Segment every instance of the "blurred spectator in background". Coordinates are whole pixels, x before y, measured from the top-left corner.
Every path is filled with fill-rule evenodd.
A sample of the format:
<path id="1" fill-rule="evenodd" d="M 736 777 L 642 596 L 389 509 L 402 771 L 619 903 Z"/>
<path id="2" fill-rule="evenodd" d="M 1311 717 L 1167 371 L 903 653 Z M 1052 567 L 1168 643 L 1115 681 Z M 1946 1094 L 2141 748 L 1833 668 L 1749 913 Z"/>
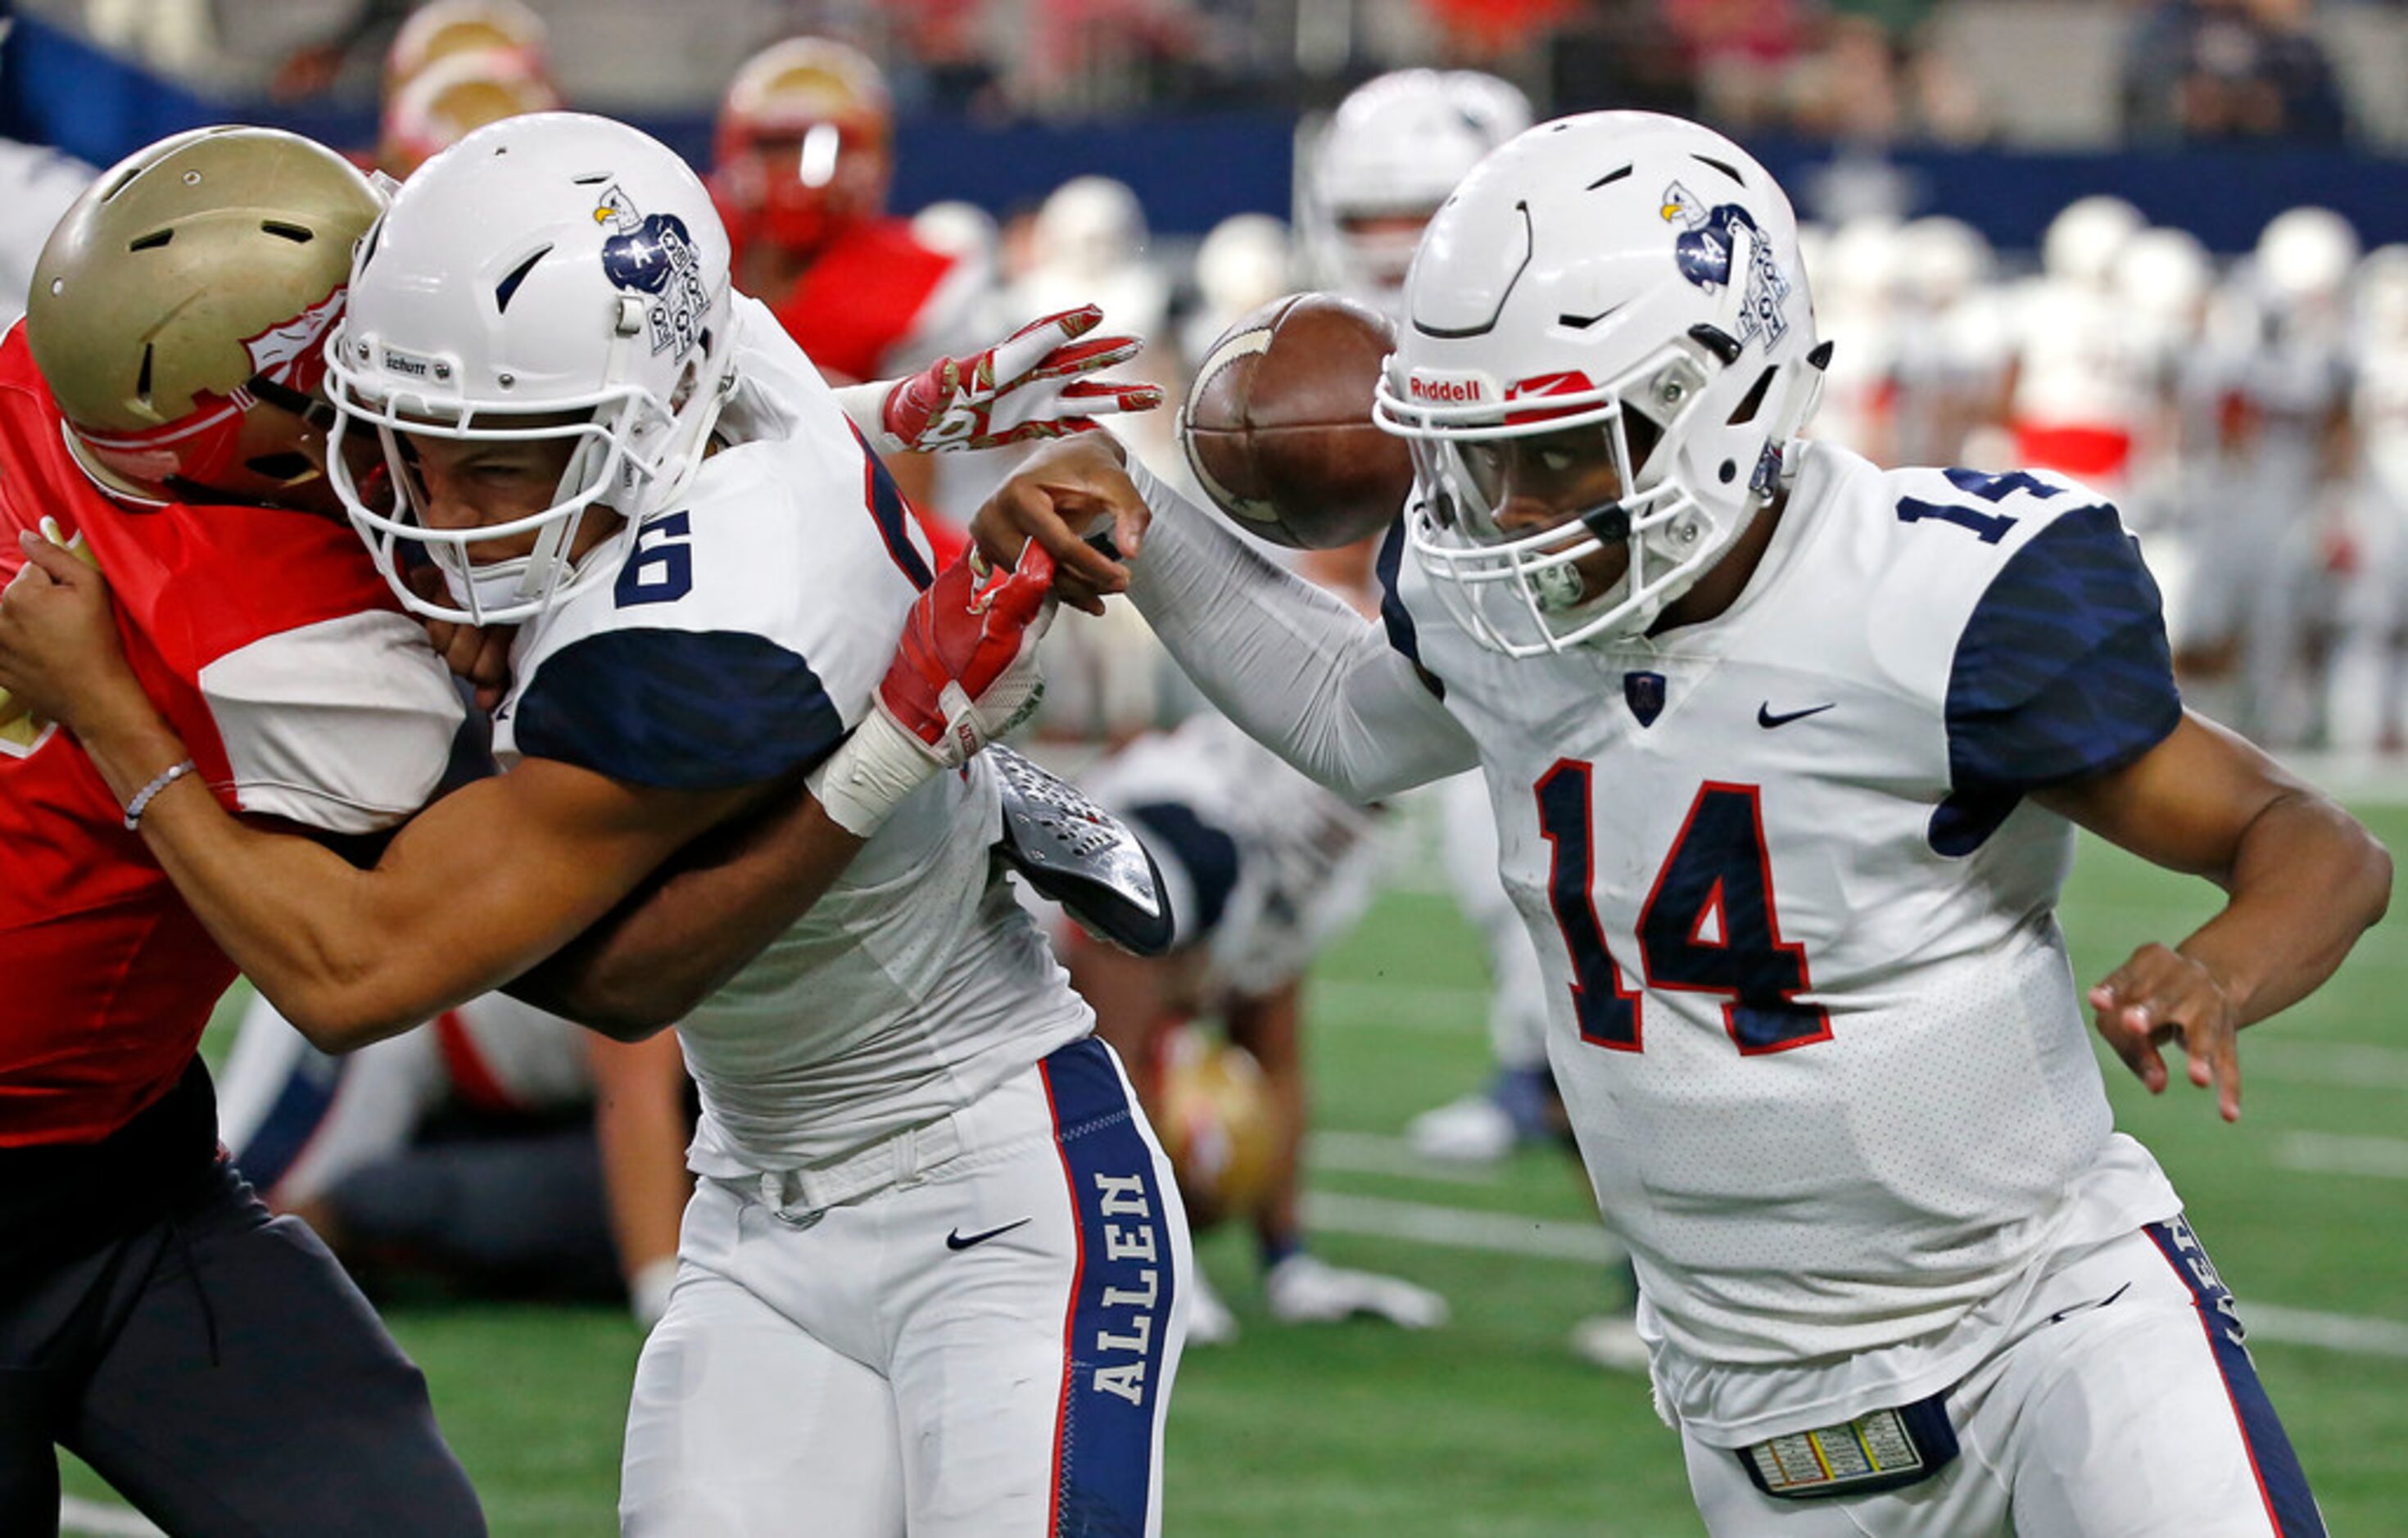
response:
<path id="1" fill-rule="evenodd" d="M 1601 108 L 1631 108 L 1693 115 L 1698 111 L 1697 92 L 1684 44 L 1652 0 L 1589 0 L 1555 33 L 1549 51 L 1548 92 L 1559 113 Z"/>
<path id="2" fill-rule="evenodd" d="M 2314 0 L 2158 0 L 2143 13 L 2128 42 L 2121 85 L 2126 133 L 2136 139 L 2193 142 L 2276 137 L 2327 144 L 2340 142 L 2348 131 L 2348 113 L 2329 58 L 2310 27 Z"/>

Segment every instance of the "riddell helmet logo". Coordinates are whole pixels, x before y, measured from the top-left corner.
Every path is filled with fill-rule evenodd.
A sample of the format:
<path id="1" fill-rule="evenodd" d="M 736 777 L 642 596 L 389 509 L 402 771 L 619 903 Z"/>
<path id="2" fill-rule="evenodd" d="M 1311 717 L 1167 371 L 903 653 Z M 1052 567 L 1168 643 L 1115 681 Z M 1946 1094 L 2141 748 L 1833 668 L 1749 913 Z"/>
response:
<path id="1" fill-rule="evenodd" d="M 1496 399 L 1496 392 L 1486 376 L 1476 374 L 1449 374 L 1416 370 L 1408 380 L 1408 394 L 1414 401 L 1440 405 L 1472 404 Z"/>

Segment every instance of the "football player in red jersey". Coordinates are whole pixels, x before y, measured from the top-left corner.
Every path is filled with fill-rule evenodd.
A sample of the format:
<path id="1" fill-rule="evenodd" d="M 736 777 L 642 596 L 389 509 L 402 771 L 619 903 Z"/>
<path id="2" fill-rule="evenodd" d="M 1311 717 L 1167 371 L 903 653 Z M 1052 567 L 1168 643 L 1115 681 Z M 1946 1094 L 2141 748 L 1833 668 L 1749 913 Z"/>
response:
<path id="1" fill-rule="evenodd" d="M 721 102 L 710 186 L 732 238 L 735 286 L 762 299 L 832 383 L 874 380 L 922 366 L 953 341 L 981 277 L 967 265 L 917 240 L 909 222 L 885 213 L 893 164 L 891 108 L 886 84 L 875 63 L 850 47 L 821 37 L 793 37 L 769 46 L 742 65 Z M 914 507 L 927 507 L 935 486 L 929 462 L 889 457 L 889 468 Z"/>
<path id="2" fill-rule="evenodd" d="M 273 1220 L 219 1152 L 213 1091 L 194 1048 L 235 970 L 170 884 L 75 739 L 15 703 L 0 703 L 0 963 L 13 998 L 0 1020 L 0 1531 L 50 1533 L 59 1516 L 55 1445 L 74 1450 L 170 1532 L 199 1534 L 344 1531 L 371 1509 L 394 1531 L 453 1535 L 485 1531 L 473 1491 L 437 1428 L 420 1375 L 322 1245 L 296 1220 Z M 0 350 L 0 573 L 20 573 L 19 533 L 42 528 L 105 564 L 120 582 L 119 631 L 148 694 L 182 728 L 195 777 L 238 812 L 332 840 L 373 839 L 423 802 L 442 770 L 461 709 L 446 674 L 338 518 L 319 469 L 321 343 L 342 308 L 350 249 L 380 207 L 367 181 L 337 156 L 287 134 L 205 129 L 155 145 L 108 172 L 66 215 L 37 268 L 32 311 Z"/>

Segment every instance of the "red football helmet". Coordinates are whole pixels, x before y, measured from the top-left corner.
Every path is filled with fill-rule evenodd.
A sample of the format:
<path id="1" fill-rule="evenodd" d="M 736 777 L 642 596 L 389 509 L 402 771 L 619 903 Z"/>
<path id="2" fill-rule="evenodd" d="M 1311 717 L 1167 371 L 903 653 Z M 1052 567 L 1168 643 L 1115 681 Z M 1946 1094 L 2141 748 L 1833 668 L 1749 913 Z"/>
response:
<path id="1" fill-rule="evenodd" d="M 754 237 L 798 252 L 817 249 L 845 223 L 882 214 L 891 174 L 892 109 L 885 83 L 876 65 L 856 50 L 824 38 L 797 37 L 773 44 L 739 68 L 723 101 L 717 129 L 712 190 L 738 246 Z"/>

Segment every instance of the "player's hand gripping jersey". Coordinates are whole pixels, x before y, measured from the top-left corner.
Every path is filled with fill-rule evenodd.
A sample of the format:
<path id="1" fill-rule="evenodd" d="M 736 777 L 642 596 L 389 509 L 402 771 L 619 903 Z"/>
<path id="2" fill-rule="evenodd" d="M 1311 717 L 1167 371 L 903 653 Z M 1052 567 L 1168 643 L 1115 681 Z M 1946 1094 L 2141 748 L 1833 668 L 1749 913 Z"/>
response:
<path id="1" fill-rule="evenodd" d="M 2180 1202 L 2145 1150 L 2114 1131 L 2053 906 L 2074 851 L 2071 825 L 2021 798 L 2032 788 L 2118 767 L 2163 739 L 2179 718 L 2155 589 L 2114 510 L 2079 486 L 2043 476 L 1883 470 L 1837 447 L 1807 445 L 1772 545 L 1740 600 L 1710 625 L 1535 659 L 1500 656 L 1456 625 L 1413 561 L 1403 562 L 1390 635 L 1444 683 L 1446 707 L 1482 745 L 1509 888 L 1538 941 L 1555 1011 L 1551 1055 L 1607 1219 L 1632 1246 L 1664 1350 L 1657 1376 L 1684 1422 L 1717 1444 L 1749 1440 L 1931 1394 L 1962 1375 L 1981 1330 L 1945 1333 L 1976 1307 L 2011 1314 L 2006 1286 L 2042 1248 L 2104 1239 L 2177 1214 Z"/>
<path id="2" fill-rule="evenodd" d="M 516 683 L 494 714 L 496 756 L 552 758 L 633 783 L 695 789 L 752 783 L 823 758 L 870 709 L 908 608 L 933 574 L 925 538 L 808 360 L 757 301 L 738 300 L 738 388 L 719 420 L 724 447 L 702 465 L 679 506 L 646 519 L 616 582 L 575 594 L 520 634 L 512 662 Z M 705 1111 L 690 1160 L 698 1172 L 722 1176 L 815 1165 L 963 1106 L 1088 1029 L 1089 1018 L 992 865 L 1002 811 L 991 767 L 975 759 L 961 775 L 939 775 L 906 801 L 824 898 L 680 1028 Z"/>
<path id="3" fill-rule="evenodd" d="M 61 539 L 80 540 L 111 580 L 124 648 L 146 689 L 190 747 L 199 775 L 229 808 L 343 835 L 385 830 L 413 812 L 435 789 L 461 713 L 458 697 L 417 624 L 399 614 L 354 534 L 339 523 L 296 511 L 233 505 L 127 510 L 98 494 L 67 455 L 56 410 L 33 365 L 20 324 L 0 347 L 0 582 L 23 565 L 17 534 L 53 519 Z M 7 876 L 0 882 L 0 974 L 9 978 L 10 1003 L 0 1018 L 0 1145 L 100 1140 L 174 1085 L 234 970 L 124 821 L 121 807 L 74 740 L 45 723 L 0 710 L 0 833 Z"/>

